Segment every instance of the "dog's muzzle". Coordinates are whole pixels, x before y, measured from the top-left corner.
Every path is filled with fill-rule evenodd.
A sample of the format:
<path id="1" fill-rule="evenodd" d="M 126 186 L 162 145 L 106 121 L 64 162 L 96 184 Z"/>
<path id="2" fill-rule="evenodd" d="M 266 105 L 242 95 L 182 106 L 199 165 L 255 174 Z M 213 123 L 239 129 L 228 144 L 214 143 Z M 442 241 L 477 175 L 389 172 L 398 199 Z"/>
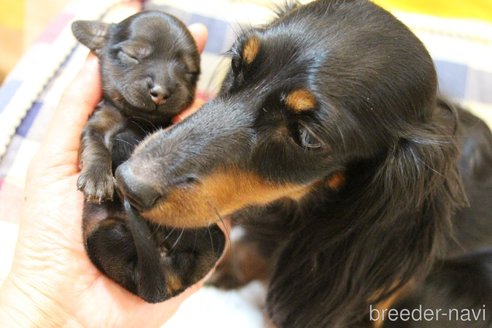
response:
<path id="1" fill-rule="evenodd" d="M 132 206 L 140 212 L 152 208 L 159 198 L 163 197 L 164 195 L 148 184 L 143 181 L 140 181 L 136 175 L 132 173 L 130 166 L 126 163 L 122 163 L 117 169 L 115 173 L 116 183 L 119 191 L 125 199 L 129 201 Z"/>

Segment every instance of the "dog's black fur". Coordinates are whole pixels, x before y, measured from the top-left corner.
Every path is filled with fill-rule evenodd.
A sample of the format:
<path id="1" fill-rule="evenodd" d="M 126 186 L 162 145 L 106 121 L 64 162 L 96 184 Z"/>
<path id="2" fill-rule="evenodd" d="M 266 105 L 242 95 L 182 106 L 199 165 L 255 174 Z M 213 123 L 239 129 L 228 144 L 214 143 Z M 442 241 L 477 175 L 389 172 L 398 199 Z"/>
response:
<path id="1" fill-rule="evenodd" d="M 421 42 L 402 24 L 389 13 L 366 0 L 320 0 L 303 6 L 291 5 L 271 24 L 246 31 L 233 45 L 231 67 L 218 97 L 172 129 L 156 132 L 138 145 L 130 159 L 119 167 L 115 174 L 119 188 L 143 217 L 154 223 L 178 227 L 203 227 L 230 215 L 245 226 L 252 239 L 260 240 L 258 256 L 266 256 L 271 266 L 268 278 L 267 312 L 278 327 L 350 327 L 371 326 L 368 317 L 369 305 L 382 302 L 409 285 L 418 283 L 431 269 L 436 259 L 466 253 L 492 243 L 491 203 L 484 201 L 492 192 L 492 137 L 487 127 L 477 118 L 437 97 L 436 74 L 432 60 Z M 460 211 L 467 203 L 467 196 L 472 207 Z"/>
<path id="2" fill-rule="evenodd" d="M 148 11 L 136 14 L 117 24 L 110 24 L 94 21 L 76 21 L 72 26 L 73 33 L 79 41 L 91 49 L 100 59 L 103 88 L 103 98 L 83 130 L 80 154 L 81 171 L 77 186 L 86 196 L 83 217 L 83 230 L 85 247 L 91 260 L 101 271 L 127 289 L 149 302 L 162 301 L 181 292 L 185 288 L 203 277 L 213 266 L 224 246 L 224 236 L 218 227 L 189 230 L 166 228 L 143 221 L 129 205 L 124 209 L 120 195 L 114 194 L 113 173 L 120 164 L 129 158 L 135 146 L 147 135 L 170 124 L 172 117 L 192 103 L 200 68 L 200 59 L 194 40 L 184 24 L 176 18 L 165 13 Z"/>
<path id="3" fill-rule="evenodd" d="M 397 316 L 394 320 L 386 320 L 385 328 L 461 328 L 465 327 L 482 328 L 488 328 L 492 326 L 492 315 L 489 311 L 492 307 L 492 251 L 489 249 L 468 254 L 455 258 L 438 261 L 425 281 L 417 286 L 408 294 L 399 299 L 392 308 L 397 309 L 400 313 L 404 309 L 411 311 L 416 310 L 415 319 L 408 320 Z M 432 314 L 439 317 L 426 321 L 424 316 L 418 316 L 426 309 L 430 309 Z"/>

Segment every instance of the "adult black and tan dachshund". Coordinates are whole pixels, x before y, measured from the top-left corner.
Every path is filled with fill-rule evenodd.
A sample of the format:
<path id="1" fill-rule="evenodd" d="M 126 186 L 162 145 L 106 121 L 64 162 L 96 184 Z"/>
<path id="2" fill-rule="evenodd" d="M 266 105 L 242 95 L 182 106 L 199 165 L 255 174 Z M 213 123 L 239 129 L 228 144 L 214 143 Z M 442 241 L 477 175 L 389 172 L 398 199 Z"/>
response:
<path id="1" fill-rule="evenodd" d="M 279 327 L 362 327 L 383 324 L 370 321 L 370 307 L 390 307 L 407 297 L 424 297 L 419 288 L 436 280 L 434 275 L 446 272 L 446 265 L 492 244 L 492 135 L 486 125 L 471 114 L 439 97 L 434 64 L 425 47 L 411 31 L 387 11 L 366 0 L 320 0 L 303 5 L 293 4 L 283 9 L 271 24 L 245 30 L 232 47 L 230 68 L 219 95 L 197 112 L 172 128 L 155 132 L 138 145 L 129 160 L 119 166 L 115 174 L 118 188 L 142 218 L 154 224 L 177 228 L 204 228 L 228 216 L 245 228 L 242 246 L 248 248 L 242 257 L 233 253 L 245 249 L 233 247 L 228 263 L 236 268 L 253 267 L 256 262 L 262 269 L 238 278 L 232 270 L 215 280 L 237 286 L 259 276 L 267 282 L 266 310 L 273 323 Z M 490 272 L 482 270 L 482 291 L 491 293 Z M 479 265 L 488 256 L 478 256 L 469 266 Z M 463 304 L 477 306 L 467 293 Z M 481 327 L 490 325 L 490 313 Z M 451 279 L 442 279 L 450 283 L 447 288 L 458 282 Z"/>

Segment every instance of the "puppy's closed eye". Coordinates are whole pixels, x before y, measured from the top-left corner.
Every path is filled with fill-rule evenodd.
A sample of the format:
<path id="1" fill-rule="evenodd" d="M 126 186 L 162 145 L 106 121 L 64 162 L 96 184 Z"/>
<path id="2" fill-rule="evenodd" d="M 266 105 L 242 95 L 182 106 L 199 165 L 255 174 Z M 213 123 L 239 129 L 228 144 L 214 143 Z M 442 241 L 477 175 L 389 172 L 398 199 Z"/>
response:
<path id="1" fill-rule="evenodd" d="M 152 52 L 152 47 L 148 43 L 140 41 L 128 40 L 119 43 L 112 47 L 112 51 L 116 51 L 118 59 L 125 64 L 135 64 L 139 62 L 143 59 L 149 56 Z"/>

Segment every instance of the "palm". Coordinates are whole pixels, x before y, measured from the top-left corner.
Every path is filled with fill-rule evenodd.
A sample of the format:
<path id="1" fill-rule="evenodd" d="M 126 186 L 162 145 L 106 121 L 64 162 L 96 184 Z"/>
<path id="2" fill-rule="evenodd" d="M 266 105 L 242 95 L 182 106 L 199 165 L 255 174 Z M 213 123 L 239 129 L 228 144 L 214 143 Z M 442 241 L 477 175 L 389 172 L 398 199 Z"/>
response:
<path id="1" fill-rule="evenodd" d="M 83 194 L 75 189 L 78 175 L 78 153 L 81 132 L 90 114 L 102 96 L 97 61 L 93 58 L 86 63 L 81 74 L 67 91 L 60 105 L 46 139 L 30 167 L 25 191 L 26 197 L 13 267 L 10 280 L 16 282 L 16 287 L 25 287 L 23 295 L 28 295 L 30 300 L 46 302 L 51 304 L 36 304 L 41 307 L 51 306 L 86 327 L 104 327 L 108 326 L 127 327 L 141 326 L 158 327 L 174 313 L 182 301 L 198 288 L 199 284 L 189 289 L 177 297 L 159 304 L 148 304 L 125 290 L 99 272 L 90 261 L 85 252 L 82 240 L 82 220 Z M 203 49 L 206 38 L 206 30 L 202 28 L 194 29 L 199 50 Z M 94 88 L 86 88 L 89 84 Z"/>
<path id="2" fill-rule="evenodd" d="M 81 230 L 81 222 L 83 195 L 75 189 L 77 174 L 76 166 L 73 164 L 73 174 L 69 163 L 71 159 L 69 155 L 66 159 L 67 164 L 49 169 L 44 165 L 36 169 L 48 170 L 51 174 L 33 178 L 26 193 L 28 200 L 38 205 L 27 207 L 25 217 L 36 216 L 38 220 L 29 220 L 29 226 L 23 226 L 19 238 L 19 245 L 14 265 L 17 273 L 31 281 L 38 281 L 44 289 L 57 290 L 54 294 L 64 298 L 53 301 L 68 307 L 64 310 L 74 315 L 80 323 L 88 327 L 101 327 L 105 326 L 132 327 L 138 324 L 137 320 L 145 317 L 147 326 L 160 326 L 179 305 L 175 300 L 156 305 L 148 304 L 123 289 L 100 273 L 89 260 L 83 248 Z M 53 195 L 64 195 L 64 197 L 53 197 Z M 23 268 L 25 263 L 30 264 Z"/>

